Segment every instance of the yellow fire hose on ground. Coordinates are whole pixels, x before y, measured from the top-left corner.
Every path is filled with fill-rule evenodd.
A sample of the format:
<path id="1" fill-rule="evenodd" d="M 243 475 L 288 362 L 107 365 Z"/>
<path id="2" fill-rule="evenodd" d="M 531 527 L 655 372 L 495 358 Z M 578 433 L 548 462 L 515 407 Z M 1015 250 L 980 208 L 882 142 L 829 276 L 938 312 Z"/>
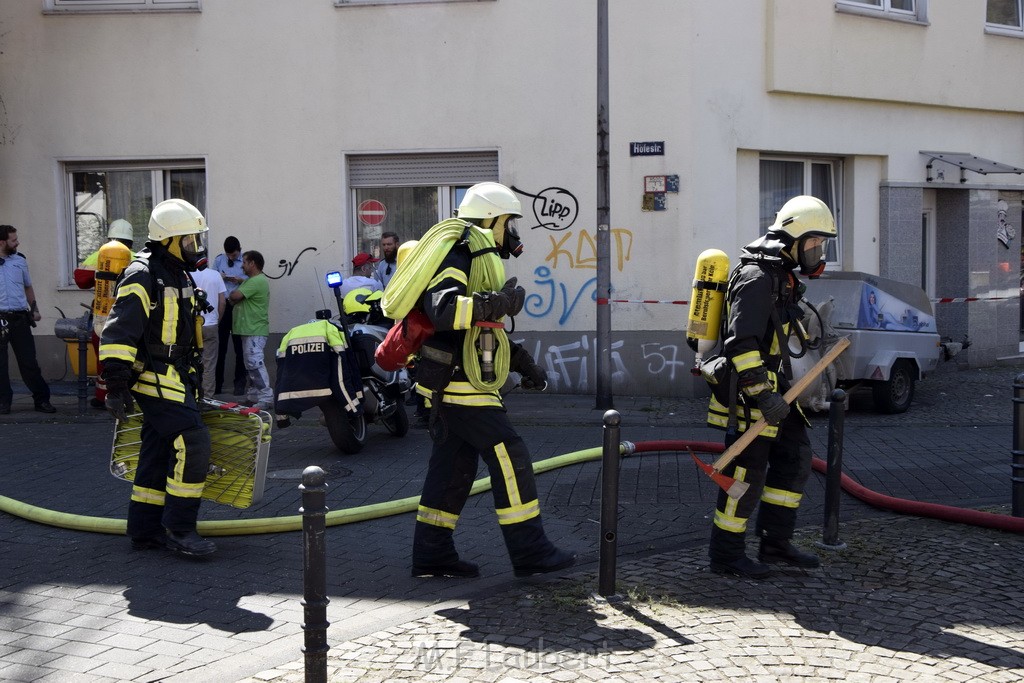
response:
<path id="1" fill-rule="evenodd" d="M 79 515 L 51 510 L 29 504 L 0 495 L 0 511 L 37 523 L 74 530 L 119 535 L 126 535 L 126 520 L 113 518 Z M 302 530 L 302 515 L 281 516 L 283 517 L 228 520 L 208 520 L 199 522 L 197 531 L 208 536 L 251 535 Z M 326 514 L 326 526 L 335 526 L 411 512 L 417 510 L 419 495 L 396 500 L 331 511 Z M 603 450 L 601 446 L 556 456 L 533 464 L 533 469 L 536 474 L 571 465 L 601 459 Z M 475 481 L 471 489 L 471 496 L 490 490 L 491 486 L 489 478 L 482 478 Z M 630 455 L 633 451 L 633 444 L 624 441 L 620 446 L 619 455 Z"/>

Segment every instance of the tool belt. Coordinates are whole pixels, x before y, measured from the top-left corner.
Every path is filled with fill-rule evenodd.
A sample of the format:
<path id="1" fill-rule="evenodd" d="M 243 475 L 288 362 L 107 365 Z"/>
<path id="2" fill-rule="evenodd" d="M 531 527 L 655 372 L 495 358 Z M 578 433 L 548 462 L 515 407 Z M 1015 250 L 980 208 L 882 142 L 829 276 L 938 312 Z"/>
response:
<path id="1" fill-rule="evenodd" d="M 0 319 L 3 319 L 9 322 L 15 322 L 25 318 L 31 318 L 31 312 L 26 310 L 15 310 L 13 311 L 0 311 Z"/>
<path id="2" fill-rule="evenodd" d="M 148 343 L 146 347 L 151 358 L 165 363 L 176 364 L 187 358 L 193 349 L 193 345 L 171 344 L 158 344 Z"/>

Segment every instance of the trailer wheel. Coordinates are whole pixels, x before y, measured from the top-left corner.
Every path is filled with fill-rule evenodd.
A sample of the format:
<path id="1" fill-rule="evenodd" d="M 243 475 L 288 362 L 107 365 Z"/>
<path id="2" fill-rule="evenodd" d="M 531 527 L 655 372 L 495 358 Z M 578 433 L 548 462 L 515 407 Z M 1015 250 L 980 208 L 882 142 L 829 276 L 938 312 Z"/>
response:
<path id="1" fill-rule="evenodd" d="M 902 359 L 895 362 L 891 370 L 889 380 L 875 383 L 872 388 L 874 402 L 877 410 L 883 413 L 894 414 L 906 412 L 910 406 L 914 393 L 916 372 L 912 362 L 906 359 Z"/>

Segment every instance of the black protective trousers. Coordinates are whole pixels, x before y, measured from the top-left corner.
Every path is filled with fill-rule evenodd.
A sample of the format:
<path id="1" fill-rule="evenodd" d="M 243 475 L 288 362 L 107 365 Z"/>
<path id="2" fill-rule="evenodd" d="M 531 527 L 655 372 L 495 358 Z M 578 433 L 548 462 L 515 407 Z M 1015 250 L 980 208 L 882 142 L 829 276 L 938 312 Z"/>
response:
<path id="1" fill-rule="evenodd" d="M 750 486 L 740 499 L 732 500 L 723 489 L 719 491 L 710 550 L 712 558 L 728 561 L 742 555 L 743 539 L 747 522 L 760 502 L 755 530 L 758 536 L 779 540 L 791 539 L 795 527 L 797 510 L 811 470 L 812 451 L 806 429 L 805 417 L 794 408 L 780 426 L 778 439 L 756 438 L 744 451 L 723 470 L 723 474 L 747 482 Z M 727 447 L 736 439 L 726 439 Z"/>
<path id="2" fill-rule="evenodd" d="M 128 511 L 127 534 L 132 538 L 162 537 L 165 529 L 177 532 L 195 531 L 201 499 L 202 488 L 208 472 L 211 450 L 210 435 L 193 400 L 183 404 L 137 394 L 133 394 L 143 413 L 140 454 Z"/>
<path id="3" fill-rule="evenodd" d="M 481 408 L 444 404 L 440 408 L 440 418 L 446 431 L 443 440 L 434 442 L 420 503 L 420 517 L 424 517 L 423 508 L 440 511 L 457 519 L 467 500 L 478 469 L 478 461 L 482 458 L 489 471 L 496 510 L 502 526 L 523 521 L 539 514 L 536 485 L 528 450 L 510 422 L 505 411 L 499 408 Z M 446 516 L 444 522 L 436 526 L 448 526 Z"/>
<path id="4" fill-rule="evenodd" d="M 0 403 L 11 404 L 13 397 L 13 390 L 10 382 L 9 369 L 8 346 L 13 351 L 22 379 L 32 394 L 36 405 L 50 400 L 50 390 L 42 375 L 36 356 L 36 351 L 31 329 L 32 320 L 30 312 L 15 312 L 13 313 L 0 313 L 6 323 L 6 334 L 0 338 Z"/>

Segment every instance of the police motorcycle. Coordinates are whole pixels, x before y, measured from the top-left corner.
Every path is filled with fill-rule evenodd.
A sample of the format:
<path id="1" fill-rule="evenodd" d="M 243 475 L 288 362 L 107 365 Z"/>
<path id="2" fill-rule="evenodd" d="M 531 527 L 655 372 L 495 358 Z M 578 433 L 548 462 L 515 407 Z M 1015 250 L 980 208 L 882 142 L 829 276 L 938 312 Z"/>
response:
<path id="1" fill-rule="evenodd" d="M 374 362 L 374 352 L 387 334 L 389 326 L 380 308 L 380 292 L 373 293 L 365 289 L 354 290 L 344 301 L 340 295 L 341 273 L 331 272 L 326 275 L 326 283 L 334 292 L 340 314 L 334 318 L 330 309 L 318 310 L 314 321 L 295 327 L 287 333 L 278 352 L 278 381 L 275 387 L 275 400 L 279 426 L 287 426 L 289 417 L 297 417 L 302 408 L 318 407 L 322 414 L 322 420 L 335 446 L 345 454 L 360 453 L 368 438 L 368 425 L 378 423 L 397 437 L 404 437 L 410 428 L 405 402 L 411 383 L 406 370 L 384 371 Z M 301 374 L 306 384 L 295 385 L 296 368 L 307 360 L 309 349 L 327 346 L 327 362 Z M 315 331 L 316 339 L 323 339 L 324 343 L 310 343 L 310 330 Z"/>

